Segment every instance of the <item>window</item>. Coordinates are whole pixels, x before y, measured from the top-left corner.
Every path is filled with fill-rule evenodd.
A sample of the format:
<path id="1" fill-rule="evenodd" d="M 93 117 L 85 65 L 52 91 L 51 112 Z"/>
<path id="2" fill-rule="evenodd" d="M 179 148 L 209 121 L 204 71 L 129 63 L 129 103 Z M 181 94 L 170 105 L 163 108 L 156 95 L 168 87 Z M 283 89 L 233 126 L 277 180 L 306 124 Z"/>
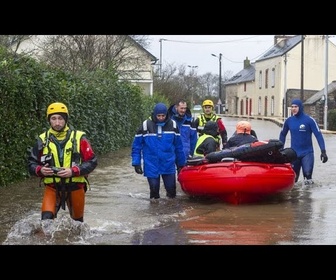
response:
<path id="1" fill-rule="evenodd" d="M 271 87 L 274 88 L 275 86 L 275 68 L 272 68 L 271 79 Z"/>
<path id="2" fill-rule="evenodd" d="M 245 103 L 245 114 L 248 115 L 249 115 L 249 110 L 248 109 L 249 101 L 248 103 L 249 100 L 246 96 Z"/>
<path id="3" fill-rule="evenodd" d="M 262 109 L 261 97 L 259 97 L 258 100 L 258 115 L 261 115 L 261 107 Z"/>
<path id="4" fill-rule="evenodd" d="M 269 76 L 268 78 L 269 70 L 270 69 L 266 69 L 265 74 L 265 87 L 267 90 L 268 86 L 268 80 Z"/>
<path id="5" fill-rule="evenodd" d="M 259 71 L 259 89 L 263 88 L 262 87 L 262 71 Z"/>

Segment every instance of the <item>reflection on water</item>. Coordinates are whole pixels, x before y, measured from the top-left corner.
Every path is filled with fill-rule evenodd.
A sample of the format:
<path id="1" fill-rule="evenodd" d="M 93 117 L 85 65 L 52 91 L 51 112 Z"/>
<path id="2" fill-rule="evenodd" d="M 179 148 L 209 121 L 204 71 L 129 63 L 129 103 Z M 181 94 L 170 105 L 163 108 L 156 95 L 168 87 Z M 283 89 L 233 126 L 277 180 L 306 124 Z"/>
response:
<path id="1" fill-rule="evenodd" d="M 316 184 L 308 188 L 302 185 L 302 178 L 289 193 L 279 194 L 259 203 L 243 205 L 231 205 L 215 200 L 190 198 L 178 187 L 176 199 L 166 199 L 163 185 L 161 184 L 162 199 L 157 203 L 151 203 L 149 199 L 149 191 L 146 178 L 135 173 L 131 165 L 130 148 L 124 149 L 99 158 L 99 165 L 90 177 L 91 189 L 87 193 L 84 220 L 84 224 L 69 219 L 68 210 L 60 210 L 58 218 L 53 221 L 40 221 L 40 211 L 44 187 L 39 187 L 39 181 L 35 178 L 8 187 L 0 188 L 0 244 L 7 245 L 17 244 L 44 245 L 60 244 L 65 245 L 210 245 L 276 245 L 299 244 L 336 244 L 335 228 L 336 190 L 335 186 L 336 174 L 332 169 L 336 162 L 336 158 L 333 153 L 336 147 L 335 135 L 325 135 L 327 150 L 329 161 L 323 165 L 319 160 L 320 152 L 314 139 L 315 155 L 315 169 L 313 178 Z M 256 131 L 260 140 L 278 138 L 280 128 L 273 123 L 259 120 L 251 120 L 252 126 Z M 225 123 L 230 135 L 234 130 L 236 119 L 226 118 Z"/>
<path id="2" fill-rule="evenodd" d="M 291 207 L 283 207 L 278 204 L 272 204 L 268 205 L 242 205 L 238 207 L 229 205 L 225 208 L 219 207 L 214 211 L 199 208 L 191 210 L 187 213 L 188 219 L 180 222 L 181 227 L 188 235 L 190 244 L 223 245 L 259 245 L 276 244 L 282 241 L 288 241 L 292 240 L 292 232 L 294 219 Z"/>

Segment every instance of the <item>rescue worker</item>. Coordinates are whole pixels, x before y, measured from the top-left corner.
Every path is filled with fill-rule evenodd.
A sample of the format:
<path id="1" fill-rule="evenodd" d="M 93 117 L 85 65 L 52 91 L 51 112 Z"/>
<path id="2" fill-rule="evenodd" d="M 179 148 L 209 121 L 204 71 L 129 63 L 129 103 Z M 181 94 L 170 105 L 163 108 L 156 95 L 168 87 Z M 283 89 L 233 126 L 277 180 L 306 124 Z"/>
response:
<path id="1" fill-rule="evenodd" d="M 322 133 L 315 119 L 304 112 L 303 102 L 299 99 L 294 99 L 291 103 L 291 109 L 292 115 L 286 119 L 280 132 L 279 137 L 280 141 L 285 144 L 288 132 L 290 132 L 290 147 L 297 153 L 297 159 L 291 164 L 296 174 L 295 181 L 297 183 L 302 169 L 304 184 L 309 185 L 315 184 L 312 178 L 314 167 L 314 149 L 312 139 L 312 135 L 314 135 L 321 152 L 320 158 L 322 163 L 326 163 L 328 160 L 324 138 Z"/>
<path id="2" fill-rule="evenodd" d="M 258 139 L 252 135 L 251 134 L 251 123 L 247 121 L 239 121 L 236 125 L 236 131 L 233 136 L 229 138 L 228 142 L 226 144 L 223 148 L 227 148 L 236 147 L 245 144 L 252 143 L 258 141 Z"/>
<path id="3" fill-rule="evenodd" d="M 210 153 L 218 150 L 220 145 L 218 141 L 219 141 L 218 134 L 219 132 L 217 123 L 213 121 L 208 121 L 205 125 L 204 127 L 202 136 L 199 137 L 196 145 L 194 153 L 194 157 L 205 156 Z"/>
<path id="4" fill-rule="evenodd" d="M 220 142 L 223 146 L 226 144 L 227 140 L 227 131 L 221 117 L 214 113 L 214 104 L 212 100 L 206 99 L 202 104 L 203 113 L 202 113 L 198 116 L 194 122 L 194 126 L 196 127 L 200 137 L 202 135 L 205 124 L 209 121 L 213 121 L 217 122 L 219 130 L 219 134 L 218 138 L 221 139 Z"/>
<path id="5" fill-rule="evenodd" d="M 171 105 L 168 109 L 168 115 L 171 119 L 175 120 L 178 126 L 181 137 L 182 142 L 185 155 L 185 160 L 193 156 L 194 151 L 198 137 L 196 127 L 193 126 L 193 122 L 192 115 L 190 110 L 187 106 L 187 102 L 183 99 L 179 99 L 175 104 Z"/>
<path id="6" fill-rule="evenodd" d="M 257 135 L 255 131 L 256 130 L 251 129 L 251 133 L 250 134 L 256 138 L 258 139 Z M 236 133 L 236 129 L 231 137 L 235 136 L 237 132 Z"/>
<path id="7" fill-rule="evenodd" d="M 60 102 L 56 102 L 49 105 L 47 109 L 47 119 L 50 125 L 49 129 L 40 135 L 32 148 L 28 157 L 28 169 L 30 174 L 42 178 L 45 187 L 41 210 L 41 219 L 43 220 L 56 218 L 61 206 L 64 211 L 67 204 L 70 216 L 73 220 L 83 222 L 84 215 L 85 193 L 89 187 L 88 176 L 97 166 L 97 158 L 90 144 L 83 131 L 76 130 L 68 125 L 69 113 L 66 105 Z"/>
<path id="8" fill-rule="evenodd" d="M 131 156 L 132 156 L 132 165 L 136 173 L 144 175 L 147 179 L 149 186 L 151 201 L 157 202 L 160 197 L 160 180 L 162 176 L 167 198 L 176 198 L 176 169 L 178 174 L 186 163 L 182 142 L 178 127 L 175 121 L 167 117 L 168 113 L 168 107 L 163 103 L 157 103 L 154 108 L 150 118 L 144 120 L 137 130 L 133 140 Z M 142 160 L 143 162 L 143 170 L 142 167 Z"/>

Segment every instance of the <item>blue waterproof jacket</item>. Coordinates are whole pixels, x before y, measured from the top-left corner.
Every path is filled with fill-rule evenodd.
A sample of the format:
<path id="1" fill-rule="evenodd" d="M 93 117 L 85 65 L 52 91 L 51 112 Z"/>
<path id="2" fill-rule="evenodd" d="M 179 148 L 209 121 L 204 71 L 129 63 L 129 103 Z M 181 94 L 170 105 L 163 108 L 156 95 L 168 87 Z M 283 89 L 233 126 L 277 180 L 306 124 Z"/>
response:
<path id="1" fill-rule="evenodd" d="M 280 133 L 279 140 L 285 144 L 287 132 L 290 131 L 291 139 L 291 148 L 294 149 L 298 157 L 303 157 L 309 153 L 313 153 L 312 132 L 315 136 L 321 151 L 325 150 L 325 144 L 323 136 L 321 131 L 318 125 L 314 119 L 308 115 L 304 113 L 303 105 L 301 100 L 293 100 L 292 104 L 296 104 L 299 108 L 298 114 L 288 117 L 285 121 Z"/>
<path id="2" fill-rule="evenodd" d="M 187 109 L 186 114 L 182 116 L 178 114 L 175 108 L 175 105 L 171 105 L 168 110 L 168 113 L 169 117 L 177 123 L 181 137 L 184 152 L 186 161 L 190 157 L 188 156 L 193 156 L 194 150 L 195 149 L 198 137 L 196 127 L 193 126 L 193 120 L 191 112 L 189 108 Z"/>
<path id="3" fill-rule="evenodd" d="M 151 118 L 144 121 L 137 131 L 132 144 L 132 150 L 131 154 L 132 158 L 132 166 L 141 165 L 143 158 L 143 169 L 145 177 L 156 178 L 163 174 L 172 174 L 176 173 L 176 167 L 183 167 L 186 163 L 183 147 L 180 134 L 177 125 L 175 121 L 167 118 L 164 125 L 159 125 L 153 120 L 157 119 L 152 114 Z"/>

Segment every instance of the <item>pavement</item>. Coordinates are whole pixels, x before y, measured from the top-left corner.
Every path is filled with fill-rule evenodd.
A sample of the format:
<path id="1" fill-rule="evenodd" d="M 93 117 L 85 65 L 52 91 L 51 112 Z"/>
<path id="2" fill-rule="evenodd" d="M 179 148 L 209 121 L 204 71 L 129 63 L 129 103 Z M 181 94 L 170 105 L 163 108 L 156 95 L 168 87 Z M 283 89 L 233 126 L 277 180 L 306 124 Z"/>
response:
<path id="1" fill-rule="evenodd" d="M 225 117 L 240 118 L 244 118 L 248 120 L 249 119 L 255 119 L 269 121 L 273 122 L 279 126 L 280 127 L 282 127 L 284 122 L 283 118 L 268 117 L 260 116 L 251 116 L 235 115 L 223 114 L 219 114 L 220 116 Z M 336 131 L 327 130 L 321 129 L 321 132 L 324 134 L 336 134 Z"/>

